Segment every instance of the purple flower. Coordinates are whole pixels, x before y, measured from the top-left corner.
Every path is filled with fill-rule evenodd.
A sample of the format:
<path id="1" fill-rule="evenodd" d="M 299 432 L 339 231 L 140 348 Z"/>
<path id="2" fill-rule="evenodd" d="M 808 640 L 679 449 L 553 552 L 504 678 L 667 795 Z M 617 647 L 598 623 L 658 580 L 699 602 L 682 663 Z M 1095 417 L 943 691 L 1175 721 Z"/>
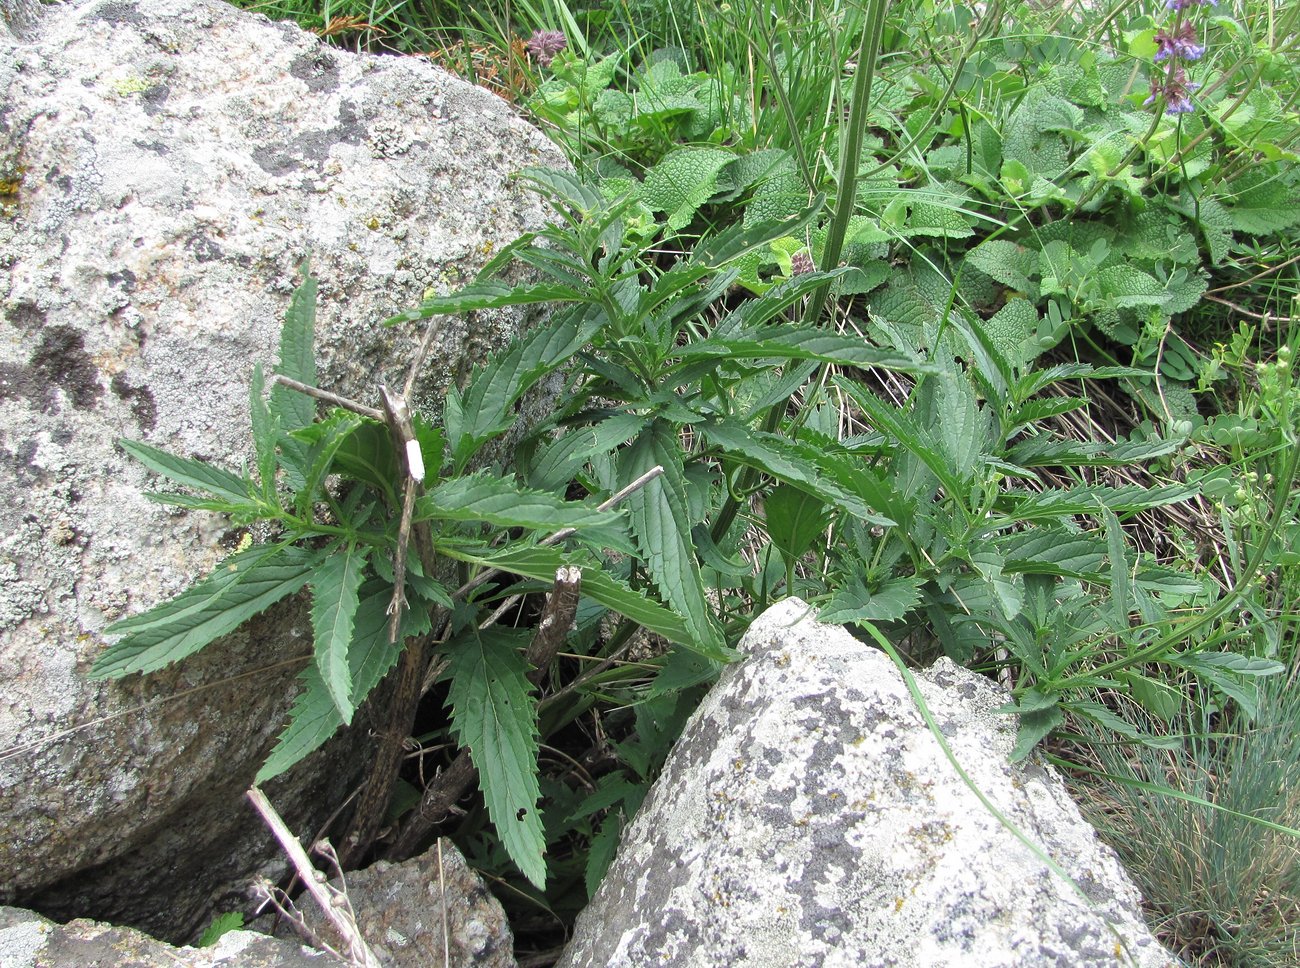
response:
<path id="1" fill-rule="evenodd" d="M 1195 61 L 1205 53 L 1205 46 L 1197 44 L 1197 37 L 1195 29 L 1191 22 L 1184 20 L 1173 35 L 1162 29 L 1155 36 L 1158 50 L 1153 59 L 1157 63 L 1171 57 L 1187 61 Z"/>
<path id="2" fill-rule="evenodd" d="M 1200 85 L 1189 82 L 1185 71 L 1181 64 L 1175 61 L 1167 73 L 1161 78 L 1153 79 L 1149 97 L 1143 102 L 1143 106 L 1148 106 L 1156 102 L 1160 97 L 1164 99 L 1166 113 L 1173 115 L 1193 112 L 1194 108 L 1190 100 L 1190 94 L 1196 90 Z"/>
<path id="3" fill-rule="evenodd" d="M 810 273 L 815 270 L 815 265 L 811 255 L 806 250 L 795 253 L 791 258 L 792 268 L 792 275 L 800 275 Z"/>
<path id="4" fill-rule="evenodd" d="M 556 54 L 567 48 L 567 40 L 562 31 L 549 31 L 537 30 L 526 44 L 526 48 L 539 65 L 545 67 L 549 66 Z"/>
<path id="5" fill-rule="evenodd" d="M 1166 0 L 1166 5 L 1167 9 L 1176 11 L 1186 9 L 1192 6 L 1218 6 L 1217 0 Z"/>

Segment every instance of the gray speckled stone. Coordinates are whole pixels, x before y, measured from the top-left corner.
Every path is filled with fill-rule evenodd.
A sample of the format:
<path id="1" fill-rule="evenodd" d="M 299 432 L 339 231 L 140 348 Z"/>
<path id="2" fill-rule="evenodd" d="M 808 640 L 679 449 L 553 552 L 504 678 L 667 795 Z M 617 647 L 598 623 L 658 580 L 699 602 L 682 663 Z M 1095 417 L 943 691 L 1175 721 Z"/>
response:
<path id="1" fill-rule="evenodd" d="M 287 602 L 200 655 L 156 674 L 104 684 L 85 679 L 107 624 L 169 598 L 212 569 L 240 537 L 215 515 L 176 513 L 143 498 L 159 482 L 114 446 L 126 436 L 235 469 L 249 457 L 248 386 L 254 364 L 274 365 L 282 316 L 305 255 L 320 279 L 318 350 L 321 385 L 375 404 L 379 380 L 400 380 L 419 335 L 412 328 L 382 329 L 377 322 L 473 275 L 493 250 L 544 220 L 543 207 L 511 177 L 526 165 L 563 163 L 559 151 L 500 100 L 416 59 L 352 55 L 323 46 L 311 34 L 211 0 L 95 0 L 47 5 L 33 22 L 26 3 L 6 0 L 0 14 L 24 18 L 25 32 L 0 31 L 0 329 L 0 831 L 0 903 L 20 902 L 59 917 L 92 916 L 182 941 L 203 924 L 214 895 L 239 890 L 275 851 L 241 795 L 283 724 L 311 631 L 300 602 Z M 267 791 L 305 837 L 336 807 L 364 764 L 365 724 L 355 735 Z M 432 412 L 452 380 L 530 322 L 531 316 L 513 311 L 443 320 L 416 402 Z"/>
<path id="2" fill-rule="evenodd" d="M 1014 721 L 991 712 L 1006 699 L 992 683 L 942 660 L 919 678 L 920 688 L 955 755 L 985 795 L 1073 878 L 1088 900 L 1046 866 L 982 806 L 942 753 L 889 658 L 836 627 L 819 625 L 806 604 L 791 598 L 771 608 L 755 622 L 740 646 L 749 658 L 729 668 L 695 714 L 628 832 L 608 875 L 579 922 L 560 966 L 765 966 L 1028 968 L 1100 968 L 1128 964 L 1163 968 L 1177 964 L 1143 925 L 1136 890 L 1112 853 L 1081 818 L 1058 775 L 1043 765 L 1011 766 Z"/>
<path id="3" fill-rule="evenodd" d="M 513 936 L 500 903 L 452 843 L 445 840 L 422 855 L 400 863 L 378 862 L 363 870 L 346 873 L 346 887 L 360 933 L 385 968 L 442 968 L 446 954 L 446 968 L 517 968 L 513 952 Z M 297 902 L 308 927 L 337 950 L 342 950 L 342 942 L 317 905 L 301 895 Z"/>
<path id="4" fill-rule="evenodd" d="M 56 924 L 32 912 L 0 906 L 0 965 L 4 968 L 212 968 L 328 968 L 339 961 L 299 945 L 249 931 L 234 931 L 224 934 L 215 945 L 206 948 L 174 947 L 134 930 L 82 919 L 64 925 Z"/>

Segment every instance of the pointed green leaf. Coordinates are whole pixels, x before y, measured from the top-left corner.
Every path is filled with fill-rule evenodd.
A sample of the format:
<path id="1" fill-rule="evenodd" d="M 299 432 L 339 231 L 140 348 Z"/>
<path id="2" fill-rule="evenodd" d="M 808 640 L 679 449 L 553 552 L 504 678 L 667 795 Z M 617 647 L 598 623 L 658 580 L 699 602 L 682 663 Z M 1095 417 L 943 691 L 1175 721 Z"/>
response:
<path id="1" fill-rule="evenodd" d="M 807 552 L 830 523 L 825 502 L 791 485 L 781 484 L 771 490 L 764 499 L 764 513 L 768 535 L 788 565 Z"/>
<path id="2" fill-rule="evenodd" d="M 995 544 L 1005 559 L 1004 570 L 1009 573 L 1043 574 L 1096 580 L 1106 552 L 1106 544 L 1093 534 L 1073 532 L 1063 528 L 1038 527 L 1029 530 L 1009 533 L 996 538 Z"/>
<path id="3" fill-rule="evenodd" d="M 392 596 L 392 585 L 385 581 L 372 578 L 360 588 L 358 605 L 354 615 L 352 640 L 348 655 L 353 700 L 359 706 L 397 661 L 405 638 L 428 631 L 430 623 L 427 613 L 408 609 L 403 615 L 400 642 L 396 645 L 389 643 L 389 616 L 387 612 Z M 288 769 L 327 741 L 343 724 L 343 720 L 315 662 L 310 662 L 299 675 L 304 687 L 290 713 L 289 722 L 268 759 L 258 772 L 255 782 L 262 783 Z"/>
<path id="4" fill-rule="evenodd" d="M 819 193 L 807 208 L 788 218 L 762 222 L 756 225 L 747 225 L 742 222 L 736 223 L 697 246 L 691 256 L 691 262 L 719 266 L 727 264 L 751 252 L 765 247 L 774 240 L 787 236 L 797 236 L 815 220 L 825 204 L 826 196 Z"/>
<path id="5" fill-rule="evenodd" d="M 656 421 L 618 456 L 618 483 L 624 487 L 656 466 L 663 466 L 664 473 L 648 482 L 625 500 L 631 529 L 650 575 L 667 603 L 689 621 L 695 639 L 711 648 L 721 648 L 721 642 L 712 621 L 699 566 L 689 539 L 693 522 L 688 511 L 682 465 L 683 455 L 676 436 L 663 421 Z"/>
<path id="6" fill-rule="evenodd" d="M 388 326 L 425 319 L 439 315 L 452 315 L 471 311 L 502 308 L 518 305 L 579 301 L 582 297 L 580 292 L 572 286 L 558 283 L 547 283 L 513 286 L 495 281 L 478 280 L 451 294 L 432 297 L 424 301 L 420 306 L 384 320 L 383 325 Z"/>
<path id="7" fill-rule="evenodd" d="M 543 547 L 515 547 L 500 551 L 493 549 L 474 550 L 454 545 L 439 546 L 439 552 L 449 557 L 547 582 L 553 582 L 556 569 L 569 563 L 582 569 L 582 594 L 638 623 L 647 630 L 710 658 L 731 662 L 736 653 L 697 640 L 682 617 L 604 572 L 584 555 L 567 554 L 557 548 Z"/>
<path id="8" fill-rule="evenodd" d="M 177 483 L 203 491 L 233 505 L 252 506 L 255 493 L 251 482 L 231 472 L 201 461 L 180 457 L 146 444 L 121 438 L 118 442 L 125 452 L 152 470 Z"/>
<path id="9" fill-rule="evenodd" d="M 306 466 L 302 481 L 297 488 L 295 503 L 298 514 L 305 517 L 310 513 L 312 505 L 323 498 L 321 492 L 333 466 L 336 454 L 350 436 L 367 419 L 353 412 L 337 408 L 327 417 L 298 432 L 303 435 L 310 434 L 310 440 L 307 448 L 303 453 Z"/>
<path id="10" fill-rule="evenodd" d="M 1154 749 L 1179 750 L 1183 748 L 1183 738 L 1176 736 L 1155 736 L 1136 727 L 1101 703 L 1082 700 L 1063 704 L 1069 712 L 1089 718 L 1110 731 Z"/>
<path id="11" fill-rule="evenodd" d="M 692 343 L 678 349 L 676 354 L 682 362 L 692 362 L 703 358 L 738 359 L 810 360 L 865 368 L 880 367 L 912 372 L 918 372 L 927 369 L 912 356 L 870 345 L 861 337 L 844 335 L 813 327 L 779 324 L 745 331 L 742 338 L 715 338 Z"/>
<path id="12" fill-rule="evenodd" d="M 870 422 L 880 431 L 892 437 L 912 454 L 954 495 L 962 493 L 962 483 L 953 472 L 946 459 L 929 435 L 915 424 L 910 415 L 879 399 L 871 391 L 857 383 L 837 376 L 834 382 L 846 391 L 864 411 Z"/>
<path id="13" fill-rule="evenodd" d="M 594 895 L 615 856 L 623 828 L 623 815 L 619 812 L 611 812 L 602 822 L 596 834 L 591 840 L 584 875 L 584 884 L 589 898 Z"/>
<path id="14" fill-rule="evenodd" d="M 886 489 L 879 481 L 869 478 L 865 471 L 854 476 L 866 489 L 874 485 L 881 490 L 874 507 L 862 490 L 846 486 L 845 481 L 834 478 L 813 447 L 805 447 L 778 435 L 752 430 L 735 421 L 720 419 L 697 425 L 697 429 L 709 443 L 724 450 L 732 461 L 764 472 L 777 479 L 796 486 L 829 503 L 841 507 L 862 520 L 886 526 L 895 524 L 894 520 L 879 513 L 891 498 L 883 493 Z M 846 475 L 850 469 L 846 467 L 841 469 Z"/>
<path id="15" fill-rule="evenodd" d="M 543 857 L 545 843 L 538 804 L 540 793 L 538 780 L 536 714 L 525 662 L 518 649 L 529 634 L 494 628 L 481 631 L 471 626 L 470 630 L 443 646 L 448 665 L 444 678 L 450 682 L 448 700 L 451 707 L 453 727 L 479 771 L 481 787 L 489 816 L 507 853 L 530 882 L 540 890 L 545 888 L 546 866 Z"/>
<path id="16" fill-rule="evenodd" d="M 213 573 L 183 593 L 145 613 L 113 624 L 104 631 L 109 635 L 126 635 L 97 659 L 90 673 L 92 678 L 118 678 L 132 673 L 153 671 L 192 654 L 223 635 L 229 634 L 250 618 L 303 587 L 319 560 L 316 553 L 288 545 L 257 546 L 221 561 Z"/>
<path id="17" fill-rule="evenodd" d="M 1018 762 L 1026 758 L 1037 744 L 1047 736 L 1064 721 L 1064 716 L 1059 707 L 1053 706 L 1020 715 L 1020 724 L 1015 745 L 1010 758 L 1012 762 Z"/>
<path id="18" fill-rule="evenodd" d="M 302 281 L 292 295 L 290 305 L 286 312 L 281 333 L 279 361 L 274 372 L 309 386 L 316 386 L 316 370 L 314 348 L 317 281 L 311 274 L 308 263 L 304 261 L 300 269 Z M 277 383 L 272 389 L 269 412 L 285 432 L 308 426 L 315 418 L 315 403 L 312 398 Z"/>
<path id="19" fill-rule="evenodd" d="M 562 314 L 547 326 L 536 329 L 493 358 L 483 369 L 476 372 L 464 392 L 448 394 L 444 423 L 454 460 L 460 468 L 482 443 L 511 426 L 515 420 L 514 405 L 538 380 L 564 363 L 590 341 L 606 320 L 601 312 L 590 306 Z"/>
<path id="20" fill-rule="evenodd" d="M 356 545 L 345 545 L 331 553 L 327 553 L 312 577 L 313 602 L 311 612 L 316 664 L 344 723 L 350 723 L 354 709 L 348 654 L 352 640 L 353 626 L 367 555 L 365 551 Z"/>
<path id="21" fill-rule="evenodd" d="M 541 447 L 528 470 L 528 482 L 534 487 L 544 490 L 554 490 L 565 486 L 576 477 L 578 471 L 593 454 L 609 452 L 638 434 L 646 422 L 646 417 L 634 414 L 615 414 L 590 426 L 572 430 Z"/>
<path id="22" fill-rule="evenodd" d="M 451 479 L 440 484 L 416 503 L 419 520 L 484 521 L 502 528 L 518 527 L 551 531 L 572 527 L 610 528 L 619 526 L 626 519 L 622 511 L 598 511 L 590 505 L 569 501 L 550 493 L 526 488 L 514 481 L 483 470 L 470 476 Z"/>
<path id="23" fill-rule="evenodd" d="M 951 468 L 958 473 L 963 481 L 969 481 L 973 476 L 982 447 L 988 444 L 988 415 L 977 405 L 973 384 L 965 377 L 946 371 L 938 379 L 938 403 L 940 418 L 937 422 L 937 437 Z"/>
<path id="24" fill-rule="evenodd" d="M 372 486 L 387 497 L 391 505 L 398 505 L 396 486 L 400 481 L 401 472 L 392 444 L 392 436 L 386 425 L 368 420 L 358 426 L 340 443 L 334 454 L 334 467 L 337 472 Z M 426 462 L 426 467 L 432 475 L 431 465 Z"/>
<path id="25" fill-rule="evenodd" d="M 1179 484 L 1148 487 L 1137 485 L 1106 486 L 1100 485 L 1088 485 L 1065 490 L 1052 490 L 1039 493 L 1010 488 L 1002 493 L 1010 505 L 1012 516 L 1022 520 L 1038 520 L 1053 519 L 1068 515 L 1096 513 L 1099 505 L 1117 513 L 1130 513 L 1188 500 L 1198 493 L 1198 487 Z"/>
<path id="26" fill-rule="evenodd" d="M 903 620 L 920 602 L 920 580 L 913 576 L 888 579 L 873 591 L 868 589 L 862 579 L 854 579 L 834 592 L 829 602 L 819 609 L 819 621 L 830 624 L 843 624 L 867 622 L 891 622 Z"/>

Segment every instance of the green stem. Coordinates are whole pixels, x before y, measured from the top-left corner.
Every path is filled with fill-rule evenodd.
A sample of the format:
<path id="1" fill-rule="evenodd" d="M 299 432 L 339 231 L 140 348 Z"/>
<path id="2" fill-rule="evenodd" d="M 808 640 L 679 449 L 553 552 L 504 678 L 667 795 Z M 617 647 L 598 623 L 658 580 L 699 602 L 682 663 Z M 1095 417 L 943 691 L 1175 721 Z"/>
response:
<path id="1" fill-rule="evenodd" d="M 849 220 L 855 208 L 856 188 L 863 138 L 867 124 L 872 80 L 889 0 L 868 0 L 868 15 L 860 42 L 853 97 L 846 137 L 841 139 L 840 169 L 835 212 L 830 226 L 822 259 L 822 268 L 833 267 L 839 260 Z M 758 471 L 747 467 L 742 472 L 734 492 L 729 494 L 711 530 L 715 541 L 720 541 L 734 521 L 740 507 L 734 493 L 745 494 L 751 490 L 758 476 Z M 813 292 L 805 318 L 816 322 L 825 304 L 830 285 L 829 281 Z M 789 400 L 782 400 L 772 406 L 765 417 L 763 430 L 770 433 L 776 432 L 786 412 Z"/>

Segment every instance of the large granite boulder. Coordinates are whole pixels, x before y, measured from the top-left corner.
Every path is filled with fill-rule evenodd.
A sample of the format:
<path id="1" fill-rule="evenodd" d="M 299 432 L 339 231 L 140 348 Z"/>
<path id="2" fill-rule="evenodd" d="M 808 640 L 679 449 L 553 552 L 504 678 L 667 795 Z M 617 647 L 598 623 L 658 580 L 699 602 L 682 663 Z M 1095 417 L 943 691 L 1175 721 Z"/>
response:
<path id="1" fill-rule="evenodd" d="M 956 758 L 999 811 L 1068 874 L 1072 884 L 1057 874 L 983 806 L 943 753 L 890 659 L 838 628 L 818 624 L 805 603 L 791 598 L 764 612 L 741 643 L 746 660 L 728 668 L 697 711 L 627 833 L 603 884 L 581 917 L 561 967 L 671 965 L 681 968 L 748 965 L 971 968 L 1087 968 L 1131 964 L 1152 968 L 1178 964 L 1153 938 L 1141 919 L 1138 894 L 1111 850 L 1101 844 L 1070 799 L 1059 776 L 1042 764 L 1010 765 L 1015 721 L 993 712 L 1006 698 L 991 682 L 943 660 L 918 678 L 919 687 Z"/>
<path id="2" fill-rule="evenodd" d="M 274 851 L 241 795 L 281 728 L 311 637 L 301 602 L 277 608 L 192 659 L 153 675 L 104 684 L 85 679 L 107 624 L 169 598 L 215 566 L 243 535 L 212 514 L 172 512 L 142 497 L 155 482 L 114 445 L 127 436 L 236 469 L 250 455 L 247 392 L 253 364 L 274 365 L 283 313 L 305 257 L 320 280 L 318 347 L 321 385 L 375 404 L 377 382 L 400 379 L 420 333 L 376 326 L 379 320 L 469 278 L 493 250 L 545 218 L 540 205 L 511 179 L 525 165 L 562 163 L 558 152 L 501 101 L 418 60 L 342 54 L 301 30 L 209 0 L 98 0 L 43 6 L 3 0 L 0 57 L 0 824 L 0 902 L 19 902 L 56 917 L 90 916 L 184 941 L 203 923 L 213 894 L 240 890 Z M 358 780 L 365 723 L 267 792 L 307 840 Z M 433 410 L 446 385 L 531 320 L 514 311 L 443 320 L 418 398 Z"/>

